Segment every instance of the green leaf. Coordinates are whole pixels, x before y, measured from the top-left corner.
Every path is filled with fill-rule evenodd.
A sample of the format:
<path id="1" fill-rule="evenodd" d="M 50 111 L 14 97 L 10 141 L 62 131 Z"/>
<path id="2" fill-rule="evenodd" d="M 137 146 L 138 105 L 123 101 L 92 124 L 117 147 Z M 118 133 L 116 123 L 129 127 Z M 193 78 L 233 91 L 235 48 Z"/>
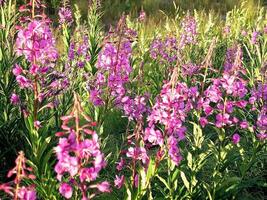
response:
<path id="1" fill-rule="evenodd" d="M 190 184 L 187 179 L 184 172 L 182 171 L 181 170 L 180 175 L 185 186 L 190 193 Z"/>
<path id="2" fill-rule="evenodd" d="M 171 190 L 170 186 L 168 184 L 165 179 L 161 177 L 158 175 L 155 176 L 165 185 L 167 189 Z"/>

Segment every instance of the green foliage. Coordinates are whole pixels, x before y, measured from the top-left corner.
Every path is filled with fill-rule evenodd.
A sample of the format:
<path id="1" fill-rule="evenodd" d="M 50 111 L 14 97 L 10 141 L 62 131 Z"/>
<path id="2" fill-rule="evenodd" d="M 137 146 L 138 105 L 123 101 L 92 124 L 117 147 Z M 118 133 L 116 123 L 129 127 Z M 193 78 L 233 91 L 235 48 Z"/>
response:
<path id="1" fill-rule="evenodd" d="M 15 78 L 12 73 L 13 65 L 17 63 L 21 59 L 16 56 L 13 48 L 14 42 L 14 35 L 16 32 L 15 28 L 17 17 L 18 16 L 15 11 L 15 5 L 13 1 L 9 0 L 4 6 L 0 7 L 0 73 L 0 135 L 0 143 L 1 147 L 0 152 L 0 158 L 1 162 L 0 166 L 1 170 L 0 180 L 6 180 L 2 176 L 7 173 L 7 169 L 13 166 L 14 160 L 16 156 L 16 152 L 23 146 L 22 137 L 18 131 L 22 126 L 20 121 L 21 117 L 19 113 L 19 109 L 13 106 L 10 101 L 10 97 L 14 91 L 15 93 L 17 88 Z"/>

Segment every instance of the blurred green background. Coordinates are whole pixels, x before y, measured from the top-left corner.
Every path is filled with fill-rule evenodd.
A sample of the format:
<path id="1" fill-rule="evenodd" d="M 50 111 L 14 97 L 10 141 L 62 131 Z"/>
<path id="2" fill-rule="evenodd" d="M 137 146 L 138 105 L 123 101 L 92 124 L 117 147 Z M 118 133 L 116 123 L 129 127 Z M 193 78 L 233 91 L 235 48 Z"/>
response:
<path id="1" fill-rule="evenodd" d="M 179 7 L 181 11 L 194 10 L 207 10 L 205 11 L 213 10 L 218 13 L 224 16 L 226 12 L 230 10 L 244 2 L 251 8 L 261 5 L 267 6 L 267 0 L 245 0 L 247 1 L 239 0 L 100 0 L 104 13 L 103 20 L 104 24 L 114 24 L 118 19 L 122 13 L 129 14 L 134 17 L 136 17 L 142 8 L 146 12 L 148 17 L 153 19 L 154 21 L 160 20 L 161 16 L 160 14 L 160 10 L 169 15 L 171 15 L 174 13 L 174 9 L 173 2 Z M 58 9 L 63 3 L 65 1 L 59 0 L 47 0 L 47 8 L 49 9 L 49 13 L 52 17 L 56 16 Z M 76 3 L 79 7 L 83 16 L 85 16 L 87 12 L 88 4 L 88 0 L 70 0 L 72 7 Z"/>

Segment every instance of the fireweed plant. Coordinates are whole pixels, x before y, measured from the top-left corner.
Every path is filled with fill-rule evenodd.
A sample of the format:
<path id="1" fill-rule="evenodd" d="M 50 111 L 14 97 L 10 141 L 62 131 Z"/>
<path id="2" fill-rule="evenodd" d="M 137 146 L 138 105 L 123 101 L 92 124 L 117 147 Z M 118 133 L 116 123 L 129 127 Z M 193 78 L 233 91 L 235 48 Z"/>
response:
<path id="1" fill-rule="evenodd" d="M 27 162 L 23 152 L 21 151 L 18 156 L 15 162 L 16 166 L 8 172 L 8 177 L 13 177 L 11 176 L 15 175 L 15 177 L 13 181 L 8 183 L 2 184 L 0 186 L 0 190 L 2 190 L 9 195 L 15 200 L 22 199 L 22 200 L 26 199 L 30 199 L 33 200 L 37 199 L 35 190 L 34 186 L 26 186 L 26 187 L 22 185 L 24 179 L 35 179 L 35 177 L 32 173 L 33 169 L 27 166 L 26 162 Z"/>
<path id="2" fill-rule="evenodd" d="M 100 183 L 95 182 L 102 168 L 106 166 L 103 153 L 100 150 L 97 133 L 90 128 L 96 124 L 86 115 L 85 115 L 80 103 L 78 96 L 75 93 L 74 98 L 74 104 L 73 109 L 69 115 L 61 117 L 62 122 L 63 120 L 62 128 L 65 132 L 59 132 L 55 134 L 60 137 L 58 146 L 55 149 L 58 161 L 55 167 L 55 171 L 57 174 L 57 178 L 61 183 L 59 189 L 60 194 L 69 200 L 74 195 L 76 200 L 80 198 L 85 199 L 92 199 L 98 192 L 110 192 L 110 187 L 108 182 L 104 181 Z M 80 124 L 82 115 L 87 124 L 82 125 Z M 72 119 L 74 121 L 74 125 L 72 128 L 69 124 Z M 80 193 L 76 191 L 80 189 Z"/>
<path id="3" fill-rule="evenodd" d="M 149 14 L 142 9 L 138 18 L 123 15 L 117 24 L 104 31 L 101 19 L 103 12 L 100 0 L 88 1 L 88 19 L 82 17 L 77 5 L 72 8 L 72 2 L 63 1 L 57 10 L 58 20 L 51 20 L 46 14 L 46 7 L 40 0 L 31 0 L 22 5 L 14 0 L 0 1 L 0 131 L 1 141 L 0 158 L 4 167 L 0 174 L 0 199 L 30 200 L 39 199 L 191 199 L 266 199 L 267 127 L 267 27 L 266 8 L 257 7 L 252 12 L 245 3 L 228 12 L 223 19 L 212 12 L 207 13 L 200 11 L 182 13 L 175 4 L 175 16 L 162 15 L 161 24 L 151 25 Z M 7 166 L 10 166 L 17 154 L 16 166 L 9 171 Z"/>

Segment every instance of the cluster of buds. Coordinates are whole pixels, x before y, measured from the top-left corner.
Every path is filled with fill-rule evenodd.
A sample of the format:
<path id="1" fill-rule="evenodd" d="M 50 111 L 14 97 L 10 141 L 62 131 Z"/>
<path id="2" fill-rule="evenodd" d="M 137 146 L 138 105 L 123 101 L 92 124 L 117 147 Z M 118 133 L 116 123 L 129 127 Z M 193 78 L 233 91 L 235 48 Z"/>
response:
<path id="1" fill-rule="evenodd" d="M 15 162 L 16 166 L 12 169 L 11 169 L 7 175 L 9 179 L 15 175 L 15 179 L 11 182 L 0 185 L 0 190 L 2 190 L 9 195 L 15 200 L 34 200 L 37 198 L 34 186 L 22 186 L 22 181 L 28 179 L 32 179 L 31 180 L 35 179 L 35 177 L 32 173 L 32 168 L 28 167 L 26 164 L 27 161 L 25 157 L 23 152 L 21 151 L 18 156 Z"/>

